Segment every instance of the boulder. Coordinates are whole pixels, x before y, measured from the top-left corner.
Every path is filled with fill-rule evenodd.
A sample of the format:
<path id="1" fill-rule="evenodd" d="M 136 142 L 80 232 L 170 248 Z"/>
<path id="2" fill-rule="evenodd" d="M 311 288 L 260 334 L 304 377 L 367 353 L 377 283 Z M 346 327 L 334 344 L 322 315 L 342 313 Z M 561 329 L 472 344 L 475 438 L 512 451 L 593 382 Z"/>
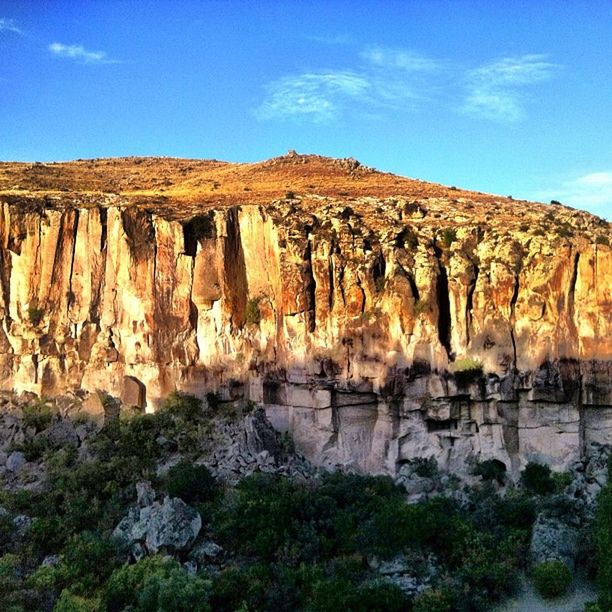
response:
<path id="1" fill-rule="evenodd" d="M 189 558 L 195 560 L 199 565 L 203 565 L 207 563 L 214 563 L 219 561 L 222 556 L 223 550 L 221 546 L 210 540 L 204 540 L 193 548 L 189 555 Z"/>
<path id="2" fill-rule="evenodd" d="M 6 461 L 6 468 L 10 471 L 16 473 L 20 472 L 26 462 L 25 454 L 19 451 L 13 451 L 8 457 Z"/>
<path id="3" fill-rule="evenodd" d="M 136 483 L 137 503 L 139 507 L 145 507 L 151 505 L 155 500 L 156 494 L 149 481 L 144 481 Z"/>
<path id="4" fill-rule="evenodd" d="M 253 455 L 257 455 L 266 450 L 272 456 L 276 458 L 280 452 L 277 435 L 270 422 L 267 418 L 265 412 L 262 408 L 258 408 L 246 417 L 244 422 L 246 438 L 246 446 L 248 451 Z"/>
<path id="5" fill-rule="evenodd" d="M 93 417 L 104 418 L 106 411 L 105 404 L 103 400 L 103 396 L 101 392 L 97 391 L 93 393 L 90 393 L 82 404 L 82 410 L 87 414 Z"/>
<path id="6" fill-rule="evenodd" d="M 202 526 L 201 518 L 198 512 L 178 498 L 172 498 L 166 497 L 162 503 L 154 502 L 141 508 L 135 507 L 131 508 L 114 530 L 113 536 L 126 546 L 133 550 L 143 546 L 149 554 L 154 554 L 162 550 L 170 552 L 177 552 L 187 550 L 193 543 L 197 537 Z"/>
<path id="7" fill-rule="evenodd" d="M 79 446 L 79 437 L 76 431 L 74 423 L 69 419 L 61 419 L 50 426 L 44 431 L 38 434 L 38 436 L 45 438 L 52 448 L 60 448 L 71 445 L 74 446 Z"/>

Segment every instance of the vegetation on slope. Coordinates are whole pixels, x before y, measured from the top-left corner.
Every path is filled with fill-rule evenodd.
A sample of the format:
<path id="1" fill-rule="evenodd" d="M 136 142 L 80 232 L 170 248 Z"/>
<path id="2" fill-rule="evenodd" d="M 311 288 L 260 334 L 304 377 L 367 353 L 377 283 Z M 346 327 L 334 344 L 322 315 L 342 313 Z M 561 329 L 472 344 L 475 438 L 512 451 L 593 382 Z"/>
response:
<path id="1" fill-rule="evenodd" d="M 8 511 L 0 516 L 0 609 L 73 611 L 114 610 L 229 610 L 364 610 L 486 610 L 516 589 L 517 573 L 526 568 L 528 547 L 536 512 L 562 486 L 545 471 L 530 466 L 523 474 L 524 487 L 508 489 L 503 497 L 497 492 L 504 475 L 483 468 L 483 482 L 458 494 L 407 505 L 404 490 L 387 477 L 329 473 L 301 481 L 270 473 L 254 473 L 233 486 L 217 481 L 206 467 L 194 465 L 189 456 L 194 445 L 193 430 L 205 425 L 201 406 L 196 398 L 174 395 L 158 415 L 136 415 L 111 422 L 89 440 L 87 456 L 70 446 L 50 454 L 46 485 L 40 492 L 4 491 L 0 503 Z M 137 559 L 112 538 L 113 529 L 136 500 L 135 483 L 148 479 L 156 489 L 193 505 L 203 518 L 205 537 L 223 547 L 223 565 L 190 567 L 186 553 L 146 555 Z M 597 523 L 601 610 L 612 610 L 612 541 L 612 489 L 609 484 L 602 494 Z M 569 572 L 557 565 L 536 571 L 536 580 L 549 595 L 561 593 Z M 379 569 L 400 562 L 410 568 L 417 589 L 403 589 Z M 185 459 L 161 473 L 157 468 L 168 456 L 168 447 Z M 16 539 L 14 516 L 27 515 L 33 521 L 20 537 Z"/>

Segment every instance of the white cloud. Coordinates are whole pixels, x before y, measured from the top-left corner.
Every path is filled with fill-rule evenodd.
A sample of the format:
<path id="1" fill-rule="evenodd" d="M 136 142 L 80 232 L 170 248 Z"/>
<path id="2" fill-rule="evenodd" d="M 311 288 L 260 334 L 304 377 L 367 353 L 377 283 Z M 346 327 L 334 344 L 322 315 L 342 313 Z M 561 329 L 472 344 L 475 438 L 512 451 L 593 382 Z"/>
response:
<path id="1" fill-rule="evenodd" d="M 14 33 L 18 34 L 22 34 L 23 32 L 16 24 L 15 20 L 6 18 L 0 18 L 0 32 L 5 31 Z"/>
<path id="2" fill-rule="evenodd" d="M 107 53 L 103 51 L 91 51 L 87 50 L 81 45 L 66 45 L 58 42 L 54 42 L 47 47 L 53 55 L 64 58 L 73 59 L 78 61 L 82 61 L 86 63 L 95 63 L 102 64 L 115 63 L 118 62 L 107 57 Z"/>
<path id="3" fill-rule="evenodd" d="M 313 35 L 305 36 L 306 40 L 326 45 L 349 45 L 352 41 L 351 37 L 345 34 L 339 34 L 337 35 L 329 36 Z"/>
<path id="4" fill-rule="evenodd" d="M 411 111 L 424 103 L 453 104 L 456 94 L 458 78 L 467 85 L 467 93 L 461 111 L 482 118 L 504 122 L 517 121 L 524 117 L 526 97 L 525 90 L 529 85 L 551 78 L 559 67 L 548 61 L 544 55 L 531 54 L 504 58 L 467 71 L 455 65 L 408 50 L 370 45 L 355 58 L 355 67 L 348 69 L 306 72 L 281 78 L 268 84 L 263 102 L 255 112 L 260 119 L 302 119 L 317 122 L 328 122 L 350 112 L 359 116 L 378 116 L 378 109 L 392 109 L 396 111 Z"/>
<path id="5" fill-rule="evenodd" d="M 362 115 L 377 116 L 371 112 L 381 108 L 392 108 L 396 110 L 411 110 L 417 100 L 424 97 L 429 88 L 419 75 L 434 70 L 438 63 L 426 57 L 407 51 L 371 46 L 360 55 L 363 62 L 357 69 L 315 71 L 284 77 L 266 85 L 267 95 L 255 113 L 261 119 L 306 119 L 316 122 L 328 122 L 353 109 Z"/>
<path id="6" fill-rule="evenodd" d="M 392 69 L 397 69 L 412 72 L 431 71 L 439 68 L 439 62 L 431 58 L 410 51 L 376 46 L 365 49 L 360 55 L 363 60 L 374 66 Z"/>
<path id="7" fill-rule="evenodd" d="M 466 113 L 493 120 L 514 122 L 523 118 L 525 114 L 524 106 L 525 102 L 525 95 L 521 89 L 532 84 L 550 79 L 560 67 L 546 60 L 547 56 L 539 54 L 528 54 L 521 56 L 504 58 L 469 71 L 467 75 L 468 93 L 462 110 Z"/>
<path id="8" fill-rule="evenodd" d="M 539 200 L 545 201 L 553 199 L 574 207 L 588 210 L 603 217 L 612 218 L 612 171 L 599 171 L 576 177 L 562 182 L 557 189 L 553 188 L 538 192 L 533 196 Z"/>
<path id="9" fill-rule="evenodd" d="M 257 115 L 263 119 L 277 117 L 308 118 L 316 122 L 325 122 L 338 115 L 345 101 L 364 98 L 371 87 L 371 83 L 362 75 L 348 71 L 308 72 L 300 75 L 285 77 L 268 85 L 268 95 L 257 111 Z"/>

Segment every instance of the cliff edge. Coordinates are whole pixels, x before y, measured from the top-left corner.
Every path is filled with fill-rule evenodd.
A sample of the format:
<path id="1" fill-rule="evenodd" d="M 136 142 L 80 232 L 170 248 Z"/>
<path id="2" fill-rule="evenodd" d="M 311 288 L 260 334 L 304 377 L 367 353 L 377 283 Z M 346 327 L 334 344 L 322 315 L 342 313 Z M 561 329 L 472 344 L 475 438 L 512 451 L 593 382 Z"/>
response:
<path id="1" fill-rule="evenodd" d="M 254 164 L 160 158 L 121 158 L 44 164 L 0 163 L 0 384 L 3 389 L 49 395 L 101 389 L 152 410 L 175 388 L 202 397 L 215 390 L 222 400 L 259 402 L 277 429 L 291 431 L 299 449 L 317 463 L 394 473 L 415 456 L 434 456 L 450 469 L 474 460 L 495 459 L 514 472 L 527 460 L 541 459 L 562 470 L 593 446 L 612 444 L 612 257 L 609 222 L 559 204 L 546 205 L 462 190 L 378 172 L 353 161 L 293 154 Z"/>

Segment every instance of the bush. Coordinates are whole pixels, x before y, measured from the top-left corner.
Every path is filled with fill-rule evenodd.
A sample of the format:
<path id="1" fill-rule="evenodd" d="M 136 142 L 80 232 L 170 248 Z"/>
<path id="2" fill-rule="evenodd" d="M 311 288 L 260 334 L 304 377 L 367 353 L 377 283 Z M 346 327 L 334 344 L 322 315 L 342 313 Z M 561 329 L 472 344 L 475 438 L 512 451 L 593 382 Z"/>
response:
<path id="1" fill-rule="evenodd" d="M 202 401 L 193 395 L 186 394 L 175 391 L 168 396 L 162 405 L 160 412 L 166 413 L 184 420 L 184 421 L 191 422 L 195 421 L 202 417 Z"/>
<path id="2" fill-rule="evenodd" d="M 33 305 L 30 305 L 28 309 L 28 316 L 30 323 L 34 326 L 38 326 L 41 322 L 44 316 L 44 310 Z"/>
<path id="3" fill-rule="evenodd" d="M 462 358 L 455 361 L 452 366 L 452 370 L 455 376 L 457 383 L 461 386 L 468 385 L 480 378 L 483 374 L 483 365 L 480 360 L 472 358 Z"/>
<path id="4" fill-rule="evenodd" d="M 245 313 L 245 320 L 248 325 L 259 325 L 261 319 L 261 315 L 259 305 L 260 298 L 252 298 L 247 301 Z"/>
<path id="5" fill-rule="evenodd" d="M 598 553 L 599 568 L 597 576 L 597 581 L 599 597 L 599 604 L 602 610 L 612 610 L 612 482 L 609 482 L 600 493 L 596 521 L 596 541 Z"/>
<path id="6" fill-rule="evenodd" d="M 457 231 L 453 228 L 447 228 L 442 231 L 441 238 L 442 245 L 447 248 L 451 246 L 453 242 L 455 242 L 457 238 Z"/>
<path id="7" fill-rule="evenodd" d="M 452 598 L 445 592 L 437 590 L 427 590 L 416 597 L 412 610 L 415 612 L 451 612 L 452 608 Z"/>
<path id="8" fill-rule="evenodd" d="M 571 583 L 572 578 L 571 573 L 567 566 L 560 561 L 553 560 L 543 562 L 537 565 L 533 571 L 533 578 L 535 586 L 539 594 L 546 599 L 550 599 L 558 597 L 566 593 Z"/>
<path id="9" fill-rule="evenodd" d="M 474 466 L 473 474 L 481 477 L 485 481 L 489 481 L 496 480 L 500 485 L 504 483 L 506 475 L 506 467 L 504 463 L 495 459 L 491 459 L 479 462 Z"/>
<path id="10" fill-rule="evenodd" d="M 154 611 L 164 611 L 208 612 L 210 608 L 208 601 L 208 583 L 201 578 L 189 576 L 177 561 L 159 556 L 151 556 L 131 565 L 125 565 L 114 572 L 108 581 L 104 595 L 104 602 L 109 612 L 117 612 L 127 609 L 143 612 Z"/>
<path id="11" fill-rule="evenodd" d="M 419 477 L 426 478 L 436 478 L 439 474 L 439 469 L 437 461 L 434 456 L 425 458 L 421 457 L 417 457 L 408 461 L 415 468 L 415 472 Z"/>
<path id="12" fill-rule="evenodd" d="M 218 491 L 218 486 L 215 479 L 207 467 L 200 465 L 195 465 L 188 461 L 184 460 L 169 469 L 162 483 L 162 488 L 172 497 L 178 497 L 187 503 L 192 503 L 212 501 Z"/>
<path id="13" fill-rule="evenodd" d="M 86 598 L 73 594 L 67 589 L 62 592 L 53 609 L 54 612 L 99 612 L 100 608 L 100 601 L 96 598 Z"/>
<path id="14" fill-rule="evenodd" d="M 51 425 L 55 415 L 53 410 L 49 405 L 42 401 L 34 401 L 23 407 L 23 423 L 26 428 L 32 427 L 38 432 L 42 431 Z"/>
<path id="15" fill-rule="evenodd" d="M 500 523 L 510 528 L 524 530 L 529 529 L 535 521 L 536 517 L 536 506 L 534 500 L 530 497 L 522 493 L 515 492 L 511 492 L 497 502 L 495 511 Z"/>
<path id="16" fill-rule="evenodd" d="M 524 488 L 530 492 L 539 495 L 546 495 L 554 493 L 555 489 L 555 482 L 552 476 L 551 470 L 549 466 L 540 464 L 533 462 L 529 462 L 526 466 L 521 475 L 521 482 Z"/>

